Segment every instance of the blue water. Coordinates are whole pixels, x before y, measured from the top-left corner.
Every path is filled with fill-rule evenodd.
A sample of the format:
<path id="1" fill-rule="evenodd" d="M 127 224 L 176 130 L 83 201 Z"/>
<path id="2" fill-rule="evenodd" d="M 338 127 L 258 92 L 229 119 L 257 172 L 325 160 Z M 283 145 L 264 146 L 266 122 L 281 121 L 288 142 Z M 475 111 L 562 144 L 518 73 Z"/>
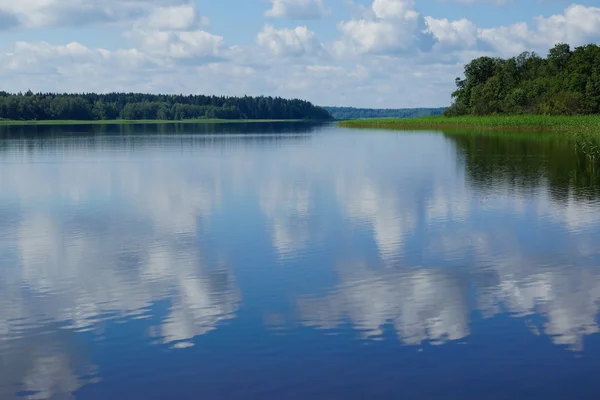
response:
<path id="1" fill-rule="evenodd" d="M 596 399 L 600 389 L 600 340 L 598 320 L 600 301 L 600 168 L 566 140 L 532 136 L 514 137 L 338 129 L 331 125 L 283 124 L 185 126 L 5 128 L 0 134 L 0 398 L 156 399 L 167 398 L 230 399 L 488 399 Z"/>

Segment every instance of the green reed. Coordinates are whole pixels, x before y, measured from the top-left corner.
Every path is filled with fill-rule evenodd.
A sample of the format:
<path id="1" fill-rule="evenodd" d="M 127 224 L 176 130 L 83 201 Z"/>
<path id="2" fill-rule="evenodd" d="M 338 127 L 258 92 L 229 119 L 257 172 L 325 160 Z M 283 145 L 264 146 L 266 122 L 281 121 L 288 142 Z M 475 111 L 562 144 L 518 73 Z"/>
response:
<path id="1" fill-rule="evenodd" d="M 355 128 L 414 129 L 429 129 L 433 128 L 460 129 L 504 130 L 519 131 L 527 130 L 532 131 L 570 131 L 600 133 L 600 115 L 572 116 L 519 115 L 513 116 L 472 116 L 450 117 L 439 116 L 429 117 L 400 119 L 396 118 L 351 120 L 338 122 L 338 126 Z"/>

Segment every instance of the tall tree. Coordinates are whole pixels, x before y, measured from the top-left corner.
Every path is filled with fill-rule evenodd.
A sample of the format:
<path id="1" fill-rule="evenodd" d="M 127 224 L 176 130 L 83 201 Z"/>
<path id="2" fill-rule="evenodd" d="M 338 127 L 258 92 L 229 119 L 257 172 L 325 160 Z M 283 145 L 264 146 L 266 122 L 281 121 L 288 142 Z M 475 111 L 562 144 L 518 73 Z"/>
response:
<path id="1" fill-rule="evenodd" d="M 594 44 L 576 47 L 573 51 L 568 44 L 560 43 L 549 50 L 547 58 L 543 58 L 534 53 L 525 52 L 513 58 L 503 59 L 484 57 L 477 58 L 466 65 L 464 71 L 465 78 L 455 78 L 456 89 L 452 94 L 453 104 L 443 112 L 446 116 L 473 114 L 481 115 L 494 114 L 526 114 L 575 115 L 579 114 L 600 113 L 600 47 Z"/>

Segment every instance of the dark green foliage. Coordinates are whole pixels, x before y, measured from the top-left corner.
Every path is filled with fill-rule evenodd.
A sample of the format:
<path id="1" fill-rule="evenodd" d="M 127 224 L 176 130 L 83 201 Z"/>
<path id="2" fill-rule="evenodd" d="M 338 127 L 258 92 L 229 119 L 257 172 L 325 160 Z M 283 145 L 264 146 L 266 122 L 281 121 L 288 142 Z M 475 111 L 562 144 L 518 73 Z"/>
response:
<path id="1" fill-rule="evenodd" d="M 430 116 L 440 115 L 444 112 L 445 108 L 421 108 L 399 109 L 371 109 L 347 107 L 322 107 L 326 110 L 337 120 L 363 119 L 378 118 L 416 118 Z"/>
<path id="2" fill-rule="evenodd" d="M 452 95 L 454 102 L 443 114 L 447 116 L 473 115 L 514 114 L 576 115 L 600 113 L 600 47 L 594 44 L 578 47 L 572 50 L 568 44 L 558 44 L 549 51 L 548 57 L 544 59 L 533 53 L 526 52 L 516 57 L 508 59 L 481 57 L 474 60 L 465 66 L 465 79 L 456 78 L 457 89 Z"/>
<path id="3" fill-rule="evenodd" d="M 224 97 L 210 96 L 156 95 L 131 93 L 89 94 L 73 94 L 33 93 L 29 91 L 24 94 L 11 94 L 0 91 L 0 119 L 15 120 L 113 120 L 117 119 L 132 120 L 178 120 L 207 118 L 212 119 L 311 119 L 316 120 L 331 119 L 331 115 L 324 109 L 302 100 L 291 100 L 269 97 Z"/>

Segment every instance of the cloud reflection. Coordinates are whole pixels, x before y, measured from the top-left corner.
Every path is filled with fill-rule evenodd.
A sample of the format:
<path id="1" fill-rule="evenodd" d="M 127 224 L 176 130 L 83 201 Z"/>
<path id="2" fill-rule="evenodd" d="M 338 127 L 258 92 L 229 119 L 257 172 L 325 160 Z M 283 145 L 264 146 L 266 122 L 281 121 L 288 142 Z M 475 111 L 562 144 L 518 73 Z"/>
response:
<path id="1" fill-rule="evenodd" d="M 159 342 L 176 346 L 191 345 L 193 338 L 215 329 L 221 322 L 235 317 L 241 296 L 227 258 L 206 250 L 201 241 L 203 230 L 221 196 L 219 176 L 185 174 L 193 164 L 191 160 L 164 164 L 151 158 L 134 162 L 124 162 L 99 154 L 90 157 L 91 161 L 12 162 L 3 165 L 0 199 L 3 205 L 0 229 L 0 340 L 12 345 L 1 351 L 2 376 L 14 366 L 2 362 L 11 359 L 13 349 L 23 346 L 24 335 L 42 329 L 57 332 L 56 324 L 77 332 L 96 329 L 100 322 L 116 318 L 144 318 L 152 316 L 157 325 L 150 330 Z M 70 361 L 70 350 L 52 343 L 37 345 L 38 353 L 30 355 L 27 368 L 11 371 L 9 381 L 22 383 L 22 390 L 31 394 L 31 398 L 44 398 L 71 393 L 81 385 Z M 160 301 L 169 305 L 164 316 L 153 309 Z M 0 384 L 3 390 L 11 386 L 7 381 Z M 39 161 L 45 158 L 43 153 L 38 156 Z"/>
<path id="2" fill-rule="evenodd" d="M 310 206 L 310 193 L 307 186 L 295 186 L 282 179 L 276 179 L 263 185 L 260 190 L 260 205 L 262 210 L 267 218 L 272 235 L 273 246 L 280 256 L 290 255 L 304 248 L 308 245 L 310 234 L 308 225 Z"/>
<path id="3" fill-rule="evenodd" d="M 13 398 L 16 391 L 28 399 L 67 398 L 75 398 L 74 392 L 85 385 L 97 381 L 97 367 L 92 364 L 86 354 L 77 353 L 69 343 L 73 334 L 58 330 L 51 330 L 43 333 L 32 331 L 25 333 L 19 338 L 0 340 L 0 353 L 2 357 L 0 361 L 0 398 Z"/>
<path id="4" fill-rule="evenodd" d="M 425 341 L 429 341 L 440 344 L 448 340 L 457 340 L 469 336 L 469 311 L 466 287 L 457 273 L 440 269 L 418 269 L 400 273 L 396 272 L 371 270 L 362 264 L 340 266 L 339 273 L 341 282 L 331 294 L 323 298 L 311 297 L 303 297 L 298 300 L 298 307 L 303 325 L 331 329 L 349 320 L 365 338 L 375 338 L 381 335 L 386 324 L 391 324 L 400 340 L 408 345 L 418 345 Z"/>
<path id="5" fill-rule="evenodd" d="M 556 197 L 552 186 L 544 179 L 527 180 L 500 172 L 484 186 L 473 186 L 454 158 L 439 157 L 425 167 L 398 149 L 397 164 L 388 163 L 385 168 L 376 168 L 361 155 L 369 149 L 361 149 L 351 156 L 352 166 L 335 170 L 336 196 L 350 223 L 362 234 L 372 229 L 380 260 L 388 267 L 382 270 L 369 266 L 379 264 L 371 259 L 358 269 L 354 262 L 339 264 L 336 270 L 339 283 L 325 296 L 299 296 L 298 305 L 302 324 L 331 330 L 349 321 L 364 337 L 377 338 L 385 325 L 391 325 L 400 339 L 407 344 L 419 344 L 426 340 L 436 342 L 459 339 L 468 336 L 471 311 L 476 310 L 488 318 L 504 312 L 529 324 L 529 316 L 540 315 L 544 323 L 532 329 L 549 336 L 554 343 L 576 351 L 582 350 L 584 337 L 598 332 L 600 274 L 596 236 L 600 228 L 599 199 L 592 197 Z M 410 179 L 405 170 L 418 170 L 418 179 Z M 438 268 L 414 268 L 421 264 L 446 266 Z M 474 300 L 465 297 L 469 287 L 473 288 Z M 485 173 L 495 176 L 494 168 Z M 368 256 L 359 252 L 357 258 Z M 378 157 L 387 158 L 379 151 Z M 462 274 L 453 273 L 458 268 Z"/>

